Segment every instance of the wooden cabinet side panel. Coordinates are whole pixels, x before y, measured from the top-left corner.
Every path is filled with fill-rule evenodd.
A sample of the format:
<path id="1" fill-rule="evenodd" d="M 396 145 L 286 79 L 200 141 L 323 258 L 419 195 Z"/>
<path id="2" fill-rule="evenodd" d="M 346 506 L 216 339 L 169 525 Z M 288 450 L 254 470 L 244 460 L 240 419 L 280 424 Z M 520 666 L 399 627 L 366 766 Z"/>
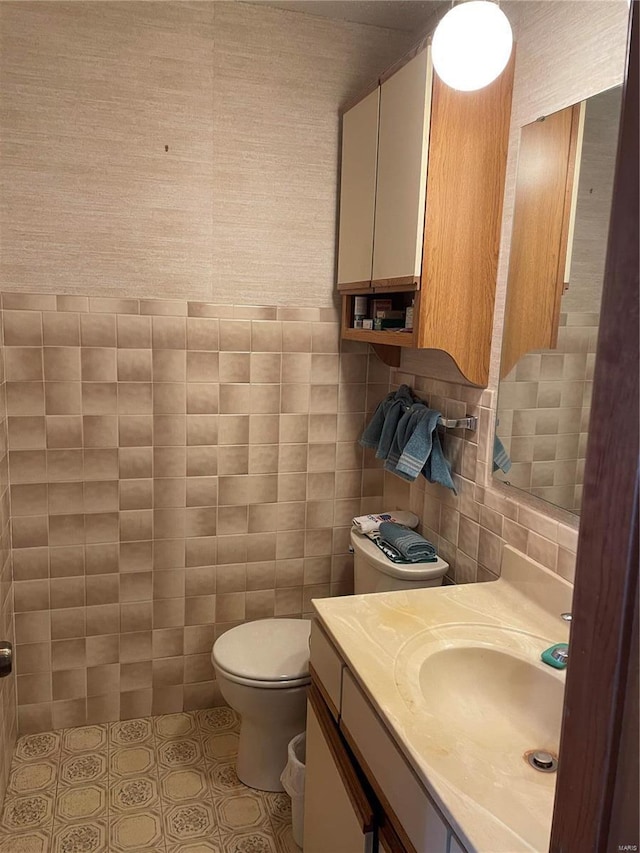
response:
<path id="1" fill-rule="evenodd" d="M 580 105 L 564 109 L 522 128 L 519 153 L 504 328 L 501 373 L 502 378 L 508 374 L 523 354 L 533 350 L 554 348 L 557 338 L 560 304 L 563 286 L 575 162 L 580 119 Z"/>
<path id="2" fill-rule="evenodd" d="M 377 88 L 344 114 L 342 129 L 342 152 L 340 201 L 338 272 L 338 285 L 359 283 L 363 286 L 371 280 L 376 184 L 379 100 L 379 88 Z"/>
<path id="3" fill-rule="evenodd" d="M 445 350 L 450 354 L 465 377 L 474 384 L 487 385 L 488 377 L 511 105 L 514 55 L 501 76 L 489 86 L 476 92 L 458 92 L 434 77 L 426 203 L 419 347 Z"/>
<path id="4" fill-rule="evenodd" d="M 378 154 L 378 167 L 372 278 L 376 280 L 419 277 L 422 255 L 422 242 L 432 82 L 433 75 L 429 49 L 426 48 L 383 83 L 381 88 Z"/>
<path id="5" fill-rule="evenodd" d="M 352 853 L 368 853 L 372 850 L 373 832 L 364 833 L 325 738 L 312 704 L 307 704 L 307 723 L 304 821 L 304 853 L 326 853 L 330 851 L 348 851 Z"/>

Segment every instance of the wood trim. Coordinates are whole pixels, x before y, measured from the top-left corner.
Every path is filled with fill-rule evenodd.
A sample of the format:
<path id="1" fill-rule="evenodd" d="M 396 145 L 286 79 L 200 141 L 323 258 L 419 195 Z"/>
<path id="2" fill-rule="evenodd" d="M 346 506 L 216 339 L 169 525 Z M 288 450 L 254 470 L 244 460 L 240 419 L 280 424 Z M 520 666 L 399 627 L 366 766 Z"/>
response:
<path id="1" fill-rule="evenodd" d="M 372 282 L 370 281 L 362 281 L 358 282 L 349 282 L 337 283 L 338 292 L 347 294 L 353 292 L 359 295 L 363 293 L 373 293 Z"/>
<path id="2" fill-rule="evenodd" d="M 407 849 L 398 836 L 388 818 L 384 813 L 381 817 L 378 831 L 379 839 L 383 841 L 390 853 L 408 853 Z"/>
<path id="3" fill-rule="evenodd" d="M 381 788 L 378 782 L 357 746 L 354 738 L 353 738 L 343 720 L 341 718 L 339 726 L 341 732 L 373 791 L 390 823 L 405 849 L 407 853 L 418 853 L 402 826 L 398 818 Z"/>
<path id="4" fill-rule="evenodd" d="M 571 124 L 564 203 L 556 279 L 555 298 L 550 330 L 551 334 L 549 348 L 556 349 L 558 336 L 561 305 L 562 298 L 565 288 L 565 274 L 567 258 L 570 254 L 569 243 L 572 227 L 574 196 L 574 185 L 579 176 L 579 169 L 576 162 L 579 153 L 579 142 L 581 138 L 584 103 L 578 103 L 571 108 Z"/>
<path id="5" fill-rule="evenodd" d="M 619 850 L 611 845 L 622 828 L 613 824 L 613 817 L 635 811 L 629 837 L 619 839 L 621 844 L 638 845 L 637 799 L 621 811 L 616 777 L 620 773 L 637 780 L 637 751 L 630 762 L 623 749 L 634 741 L 629 727 L 637 726 L 637 717 L 630 722 L 627 715 L 633 680 L 628 677 L 636 655 L 632 651 L 634 614 L 638 593 L 638 511 L 639 385 L 638 368 L 639 348 L 639 160 L 639 3 L 632 3 L 630 40 L 605 274 L 586 466 L 582 521 L 579 535 L 570 658 L 567 677 L 557 785 L 550 847 L 551 853 Z"/>
<path id="6" fill-rule="evenodd" d="M 640 800 L 640 787 L 638 767 L 638 757 L 640 753 L 638 722 L 640 717 L 639 696 L 640 692 L 639 683 L 640 658 L 639 653 L 639 600 L 636 594 L 634 622 L 630 646 L 631 650 L 628 672 L 628 678 L 623 713 L 620 744 L 618 753 L 619 757 L 616 774 L 607 850 L 618 851 L 629 845 L 640 847 L 640 833 L 638 825 L 638 804 Z M 635 563 L 638 564 L 638 542 L 636 536 L 635 553 Z"/>
<path id="7" fill-rule="evenodd" d="M 374 344 L 379 344 L 396 347 L 415 347 L 415 333 L 396 331 L 382 331 L 353 329 L 348 326 L 343 325 L 342 338 Z"/>
<path id="8" fill-rule="evenodd" d="M 374 811 L 353 767 L 335 723 L 329 713 L 316 683 L 312 682 L 308 691 L 308 699 L 316 716 L 326 742 L 344 785 L 362 830 L 363 834 L 373 832 L 375 825 L 375 816 Z"/>
<path id="9" fill-rule="evenodd" d="M 484 386 L 488 384 L 493 318 L 508 145 L 515 56 L 515 49 L 505 70 L 491 85 L 475 92 L 460 92 L 449 88 L 434 74 L 421 285 L 422 300 L 418 328 L 418 347 L 444 350 L 451 356 L 466 379 L 475 385 Z"/>
<path id="10" fill-rule="evenodd" d="M 575 232 L 575 226 L 577 214 L 578 196 L 580 178 L 586 111 L 586 99 L 579 103 L 579 110 L 576 140 L 576 149 L 573 159 L 573 170 L 571 182 L 572 189 L 571 193 L 567 240 L 567 247 L 563 277 L 563 293 L 568 290 Z"/>
<path id="11" fill-rule="evenodd" d="M 371 285 L 376 292 L 381 292 L 397 290 L 402 291 L 416 291 L 420 289 L 420 279 L 413 276 L 403 276 L 394 278 L 382 279 L 376 279 L 372 280 Z"/>
<path id="12" fill-rule="evenodd" d="M 371 345 L 375 353 L 382 362 L 391 367 L 396 368 L 400 368 L 401 358 L 401 350 L 399 347 L 373 343 Z"/>
<path id="13" fill-rule="evenodd" d="M 309 663 L 309 671 L 312 682 L 315 688 L 317 689 L 326 705 L 328 706 L 329 710 L 336 721 L 339 720 L 340 712 L 331 698 L 314 668 L 313 664 Z"/>

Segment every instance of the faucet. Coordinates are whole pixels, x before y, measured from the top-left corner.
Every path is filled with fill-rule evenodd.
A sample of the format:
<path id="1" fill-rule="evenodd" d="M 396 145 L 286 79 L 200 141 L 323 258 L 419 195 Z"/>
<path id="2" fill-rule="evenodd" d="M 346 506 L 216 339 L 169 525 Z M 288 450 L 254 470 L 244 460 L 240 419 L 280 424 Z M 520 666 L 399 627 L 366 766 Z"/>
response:
<path id="1" fill-rule="evenodd" d="M 545 663 L 557 669 L 563 669 L 567 667 L 569 656 L 569 643 L 557 643 L 545 650 L 541 654 L 541 660 Z M 559 615 L 566 622 L 571 623 L 572 619 L 572 613 L 568 612 L 564 612 Z"/>

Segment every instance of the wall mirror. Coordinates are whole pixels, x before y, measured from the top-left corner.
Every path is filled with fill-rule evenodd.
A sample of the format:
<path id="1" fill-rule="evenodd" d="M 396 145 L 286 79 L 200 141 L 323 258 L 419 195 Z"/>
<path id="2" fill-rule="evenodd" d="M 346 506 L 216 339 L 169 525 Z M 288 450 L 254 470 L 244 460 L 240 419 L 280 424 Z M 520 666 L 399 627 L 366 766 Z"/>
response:
<path id="1" fill-rule="evenodd" d="M 591 394 L 620 118 L 621 87 L 615 87 L 521 128 L 498 400 L 495 458 L 496 478 L 579 515 L 580 511 Z"/>

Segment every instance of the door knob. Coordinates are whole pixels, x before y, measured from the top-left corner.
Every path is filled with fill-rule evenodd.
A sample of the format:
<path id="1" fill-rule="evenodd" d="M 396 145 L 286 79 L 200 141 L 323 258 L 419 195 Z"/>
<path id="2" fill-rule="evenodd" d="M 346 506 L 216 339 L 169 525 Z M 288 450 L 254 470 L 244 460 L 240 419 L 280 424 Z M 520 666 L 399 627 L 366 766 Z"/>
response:
<path id="1" fill-rule="evenodd" d="M 12 672 L 12 644 L 7 641 L 0 641 L 0 678 L 7 676 Z"/>

